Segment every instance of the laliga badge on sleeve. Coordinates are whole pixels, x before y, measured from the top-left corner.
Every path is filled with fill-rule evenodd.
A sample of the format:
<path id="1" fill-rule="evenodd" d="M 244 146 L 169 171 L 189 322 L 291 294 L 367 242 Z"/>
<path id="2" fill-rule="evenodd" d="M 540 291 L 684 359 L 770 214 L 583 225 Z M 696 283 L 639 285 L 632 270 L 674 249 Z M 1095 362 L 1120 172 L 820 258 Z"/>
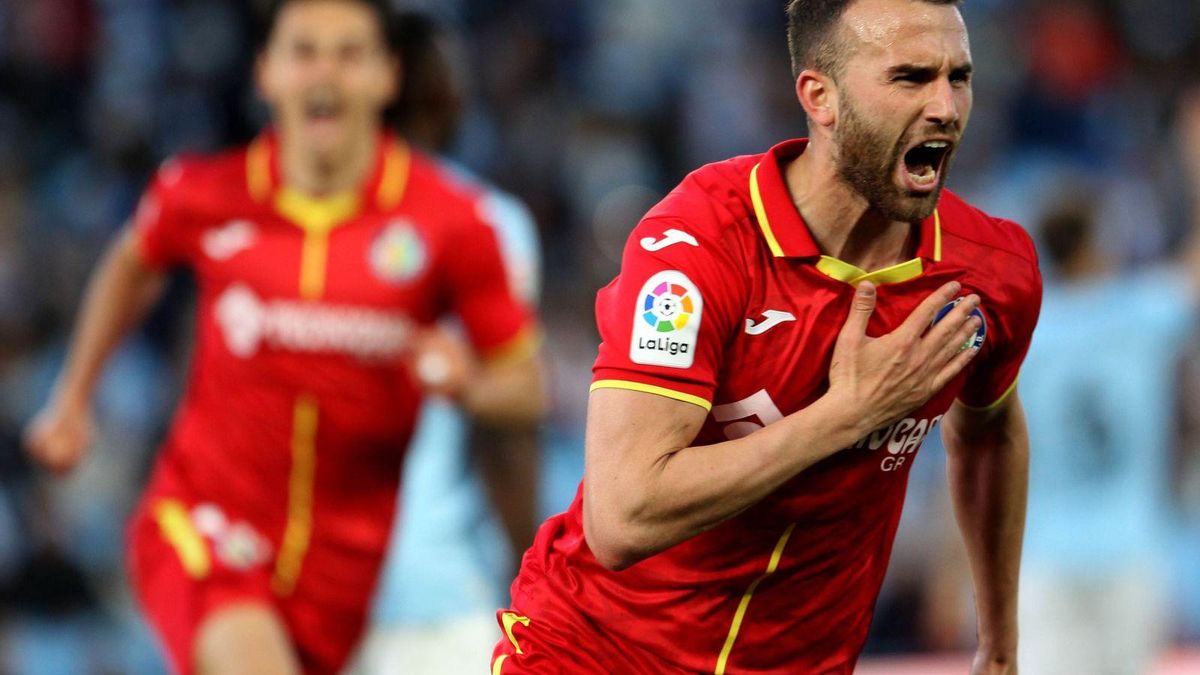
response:
<path id="1" fill-rule="evenodd" d="M 630 359 L 634 363 L 684 369 L 693 365 L 703 306 L 701 294 L 688 277 L 680 271 L 666 270 L 655 274 L 646 281 L 637 297 L 631 334 Z"/>

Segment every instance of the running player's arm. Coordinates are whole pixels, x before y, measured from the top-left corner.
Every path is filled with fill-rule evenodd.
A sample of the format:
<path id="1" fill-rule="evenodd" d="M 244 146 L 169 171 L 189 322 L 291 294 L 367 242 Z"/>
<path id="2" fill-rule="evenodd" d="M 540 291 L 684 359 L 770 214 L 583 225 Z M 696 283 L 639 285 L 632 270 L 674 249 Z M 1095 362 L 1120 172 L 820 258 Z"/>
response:
<path id="1" fill-rule="evenodd" d="M 461 237 L 467 244 L 454 251 L 444 263 L 454 313 L 461 318 L 473 352 L 469 358 L 452 358 L 447 361 L 467 364 L 467 373 L 461 378 L 452 377 L 449 390 L 439 392 L 450 395 L 475 422 L 494 427 L 524 427 L 539 423 L 545 408 L 545 399 L 541 358 L 541 337 L 532 309 L 519 299 L 508 281 L 495 234 L 489 226 L 479 220 L 468 224 Z M 447 346 L 448 336 L 441 334 L 435 338 Z M 418 375 L 422 367 L 418 360 Z"/>
<path id="2" fill-rule="evenodd" d="M 499 517 L 513 553 L 511 564 L 518 565 L 522 553 L 532 545 L 539 522 L 538 512 L 540 452 L 540 430 L 533 426 L 499 429 L 481 424 L 472 424 L 469 445 L 475 463 L 480 469 L 491 503 Z M 490 224 L 496 236 L 511 291 L 530 308 L 538 306 L 542 286 L 541 254 L 536 224 L 530 210 L 514 196 L 492 190 L 481 199 L 479 212 Z M 505 577 L 512 578 L 518 570 L 514 566 Z"/>
<path id="3" fill-rule="evenodd" d="M 968 315 L 977 297 L 963 303 L 926 333 L 936 312 L 959 293 L 958 283 L 950 283 L 929 296 L 895 332 L 879 338 L 866 337 L 866 326 L 875 306 L 875 287 L 862 283 L 835 347 L 828 392 L 812 404 L 743 438 L 710 445 L 692 446 L 707 416 L 710 400 L 683 390 L 704 391 L 694 383 L 707 379 L 710 385 L 722 366 L 724 337 L 732 326 L 739 330 L 743 311 L 721 297 L 732 281 L 712 270 L 721 266 L 722 247 L 714 243 L 650 255 L 638 250 L 636 229 L 618 281 L 603 292 L 601 303 L 613 298 L 614 312 L 599 316 L 605 340 L 619 343 L 602 347 L 596 376 L 622 375 L 637 379 L 613 385 L 611 380 L 596 381 L 590 398 L 587 419 L 583 514 L 586 541 L 598 561 L 610 569 L 621 569 L 698 534 L 752 506 L 801 471 L 920 406 L 963 368 L 974 354 L 957 350 L 978 326 Z M 692 283 L 705 304 L 696 303 L 700 329 L 694 348 L 694 364 L 685 369 L 641 368 L 619 356 L 631 343 L 627 320 L 642 303 L 643 282 L 654 287 L 664 266 L 679 284 Z M 675 390 L 654 383 L 672 384 L 666 377 L 676 377 Z"/>
<path id="4" fill-rule="evenodd" d="M 171 229 L 163 226 L 171 209 L 163 201 L 169 198 L 160 173 L 148 191 L 130 225 L 124 228 L 109 247 L 89 282 L 79 311 L 65 363 L 48 400 L 27 428 L 24 440 L 27 451 L 38 463 L 57 473 L 67 472 L 79 462 L 90 444 L 92 432 L 91 399 L 98 379 L 109 356 L 122 339 L 141 319 L 161 294 L 164 278 L 163 265 L 170 262 L 181 246 Z"/>
<path id="5" fill-rule="evenodd" d="M 966 548 L 974 582 L 978 620 L 978 653 L 973 672 L 982 673 L 1013 666 L 1017 647 L 1017 593 L 1027 494 L 1030 448 L 1024 413 L 1017 394 L 1013 392 L 991 409 L 974 409 L 956 401 L 943 419 L 943 437 L 948 459 L 948 476 L 956 515 Z"/>
<path id="6" fill-rule="evenodd" d="M 989 305 L 997 319 L 989 322 L 988 337 L 978 358 L 972 365 L 959 397 L 944 417 L 942 434 L 947 453 L 947 473 L 955 514 L 967 552 L 975 590 L 979 643 L 972 673 L 1011 673 L 1015 668 L 1017 641 L 1017 592 L 1028 483 L 1030 446 L 1023 410 L 1016 390 L 1018 373 L 1029 346 L 1040 310 L 1042 285 L 1032 242 L 1026 235 L 1024 261 L 1013 260 L 1005 286 Z"/>

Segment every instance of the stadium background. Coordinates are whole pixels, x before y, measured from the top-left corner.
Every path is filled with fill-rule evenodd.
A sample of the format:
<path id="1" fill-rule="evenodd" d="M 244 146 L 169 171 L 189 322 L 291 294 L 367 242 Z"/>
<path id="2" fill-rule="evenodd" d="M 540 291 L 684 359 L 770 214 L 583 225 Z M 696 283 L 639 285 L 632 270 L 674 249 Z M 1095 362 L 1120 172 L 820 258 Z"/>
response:
<path id="1" fill-rule="evenodd" d="M 50 481 L 23 461 L 19 431 L 48 391 L 87 275 L 106 241 L 129 214 L 149 174 L 163 158 L 180 151 L 208 150 L 247 140 L 265 119 L 249 82 L 252 4 L 230 0 L 0 0 L 0 673 L 161 673 L 152 641 L 130 605 L 122 568 L 123 522 L 174 405 L 188 355 L 190 296 L 185 279 L 174 283 L 165 303 L 114 359 L 97 399 L 101 434 L 92 458 L 67 481 Z M 581 470 L 583 408 L 596 339 L 591 312 L 594 291 L 615 274 L 622 240 L 639 215 L 694 166 L 733 155 L 762 151 L 779 139 L 803 134 L 802 114 L 791 93 L 781 0 L 433 0 L 396 5 L 431 11 L 461 32 L 456 58 L 469 85 L 470 105 L 454 156 L 531 205 L 542 231 L 546 272 L 544 312 L 555 404 L 546 435 L 544 512 L 565 509 Z M 1200 78 L 1200 4 L 1192 0 L 967 0 L 965 7 L 977 70 L 974 117 L 949 185 L 985 208 L 1033 229 L 1068 194 L 1087 194 L 1105 245 L 1128 269 L 1155 263 L 1176 250 L 1197 216 L 1177 133 L 1178 104 Z M 938 447 L 931 443 L 916 464 L 901 534 L 869 648 L 872 654 L 963 653 L 973 642 L 969 600 L 951 530 Z M 1176 661 L 1200 640 L 1200 400 L 1181 396 L 1169 473 L 1160 488 L 1171 497 L 1170 626 Z M 1192 344 L 1171 388 L 1199 392 L 1198 346 Z"/>

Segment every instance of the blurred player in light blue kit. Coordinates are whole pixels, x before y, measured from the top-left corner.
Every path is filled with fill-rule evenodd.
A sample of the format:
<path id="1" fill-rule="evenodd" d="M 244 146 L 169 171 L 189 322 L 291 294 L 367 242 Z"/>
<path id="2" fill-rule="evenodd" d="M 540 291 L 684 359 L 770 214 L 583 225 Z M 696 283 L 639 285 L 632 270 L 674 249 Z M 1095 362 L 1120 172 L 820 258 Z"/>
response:
<path id="1" fill-rule="evenodd" d="M 1045 285 L 1043 313 L 1021 376 L 1020 392 L 1026 402 L 1030 436 L 1037 451 L 1032 458 L 1020 604 L 1021 672 L 1025 675 L 1074 673 L 1133 675 L 1148 672 L 1169 639 L 1168 552 L 1173 516 L 1170 500 L 1171 445 L 1175 426 L 1177 366 L 1197 325 L 1200 284 L 1200 243 L 1194 226 L 1184 256 L 1173 263 L 1134 272 L 1122 272 L 1095 239 L 1093 218 L 1085 206 L 1067 207 L 1047 217 L 1041 231 L 1042 251 L 1059 273 Z M 1194 119 L 1184 139 L 1194 184 L 1200 188 L 1200 104 L 1183 111 Z"/>
<path id="2" fill-rule="evenodd" d="M 495 609 L 508 601 L 507 585 L 514 574 L 518 557 L 531 544 L 537 521 L 537 430 L 517 432 L 472 426 L 449 400 L 432 398 L 426 403 L 407 460 L 391 549 L 378 586 L 372 628 L 362 646 L 358 673 L 435 673 L 442 675 L 485 672 L 494 641 Z M 442 152 L 454 137 L 461 105 L 460 84 L 451 59 L 449 37 L 428 17 L 410 12 L 398 21 L 404 79 L 395 119 L 407 139 L 430 152 Z M 517 198 L 485 185 L 483 220 L 494 226 L 514 293 L 534 305 L 540 292 L 539 247 L 535 224 L 527 208 Z M 463 181 L 478 184 L 478 180 L 452 166 Z"/>

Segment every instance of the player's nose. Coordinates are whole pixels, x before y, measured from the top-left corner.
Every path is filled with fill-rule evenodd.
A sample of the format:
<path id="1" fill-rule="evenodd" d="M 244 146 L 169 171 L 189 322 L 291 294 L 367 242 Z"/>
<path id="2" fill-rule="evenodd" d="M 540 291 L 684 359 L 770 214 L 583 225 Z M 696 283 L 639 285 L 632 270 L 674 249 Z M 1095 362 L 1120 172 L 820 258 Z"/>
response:
<path id="1" fill-rule="evenodd" d="M 939 78 L 930 85 L 930 97 L 926 103 L 925 114 L 927 120 L 943 126 L 954 124 L 958 122 L 961 116 L 958 99 L 953 85 L 948 78 Z"/>

